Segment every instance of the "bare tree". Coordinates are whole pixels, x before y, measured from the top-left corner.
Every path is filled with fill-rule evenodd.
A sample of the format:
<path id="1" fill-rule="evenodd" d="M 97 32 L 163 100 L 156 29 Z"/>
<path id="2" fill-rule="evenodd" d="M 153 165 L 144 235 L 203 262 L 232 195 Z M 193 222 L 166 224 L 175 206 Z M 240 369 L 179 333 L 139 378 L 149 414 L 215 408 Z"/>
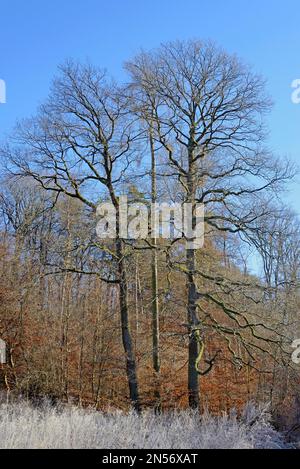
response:
<path id="1" fill-rule="evenodd" d="M 119 235 L 119 211 L 118 188 L 128 168 L 136 158 L 136 147 L 132 146 L 138 135 L 134 122 L 128 118 L 128 106 L 123 94 L 116 84 L 106 80 L 105 73 L 88 65 L 84 66 L 69 62 L 60 68 L 61 75 L 54 81 L 48 101 L 40 109 L 37 117 L 19 124 L 14 137 L 15 144 L 13 149 L 6 148 L 4 152 L 9 161 L 10 171 L 16 175 L 26 176 L 34 179 L 46 190 L 80 200 L 94 214 L 99 200 L 110 199 L 116 211 L 116 238 L 109 247 L 96 243 L 97 247 L 105 252 L 115 269 L 107 269 L 106 275 L 100 276 L 103 281 L 119 285 L 120 316 L 130 398 L 135 409 L 140 410 L 136 365 L 129 326 L 128 307 L 128 292 L 126 266 L 126 255 L 123 242 Z"/>
<path id="2" fill-rule="evenodd" d="M 256 228 L 257 221 L 268 213 L 262 194 L 277 190 L 281 183 L 291 177 L 292 172 L 289 166 L 272 157 L 263 147 L 265 132 L 262 116 L 270 109 L 270 101 L 264 91 L 264 82 L 238 59 L 211 44 L 198 41 L 178 42 L 165 44 L 153 52 L 140 54 L 126 65 L 132 80 L 131 86 L 142 93 L 153 118 L 155 129 L 154 136 L 168 156 L 173 176 L 177 177 L 181 185 L 183 201 L 192 203 L 193 209 L 193 227 L 195 223 L 196 203 L 201 202 L 206 208 L 207 235 L 218 232 L 228 232 L 240 236 Z M 198 369 L 199 345 L 202 349 L 204 339 L 202 335 L 206 320 L 209 315 L 207 304 L 212 304 L 221 309 L 227 318 L 236 325 L 238 330 L 248 330 L 251 337 L 258 337 L 253 324 L 249 322 L 246 315 L 226 304 L 226 299 L 230 298 L 230 279 L 225 279 L 220 272 L 209 273 L 197 266 L 197 253 L 192 249 L 187 249 L 185 263 L 174 266 L 185 272 L 187 283 L 187 314 L 189 334 L 189 355 L 188 378 L 189 402 L 191 407 L 199 407 L 199 389 L 198 376 L 202 372 Z M 239 334 L 226 324 L 220 324 L 211 317 L 210 325 L 227 338 L 232 335 L 238 338 Z M 197 278 L 210 284 L 210 291 L 198 291 Z M 257 345 L 239 337 L 247 353 Z M 219 293 L 227 291 L 225 298 L 212 293 L 216 288 Z M 238 289 L 237 281 L 234 289 Z"/>
<path id="3" fill-rule="evenodd" d="M 18 177 L 28 178 L 51 195 L 49 204 L 58 206 L 61 199 L 80 203 L 82 208 L 80 220 L 86 223 L 88 234 L 77 235 L 74 220 L 67 217 L 60 225 L 63 234 L 53 250 L 49 236 L 37 267 L 45 265 L 64 275 L 58 284 L 63 297 L 57 308 L 61 307 L 61 340 L 68 326 L 68 338 L 60 355 L 61 360 L 79 329 L 77 344 L 78 364 L 76 378 L 79 402 L 84 402 L 85 386 L 85 365 L 90 329 L 79 326 L 90 316 L 89 301 L 73 300 L 74 275 L 96 277 L 102 286 L 91 289 L 94 295 L 103 290 L 112 303 L 119 301 L 121 332 L 130 397 L 133 407 L 140 411 L 140 402 L 136 362 L 129 318 L 131 294 L 139 317 L 139 325 L 152 330 L 152 342 L 149 334 L 139 333 L 138 347 L 146 347 L 138 356 L 145 365 L 139 376 L 146 376 L 150 359 L 158 381 L 165 378 L 160 372 L 160 360 L 173 360 L 173 338 L 179 336 L 188 339 L 188 391 L 189 405 L 194 408 L 199 407 L 199 376 L 208 374 L 219 356 L 219 345 L 223 347 L 232 364 L 258 370 L 264 354 L 274 359 L 274 350 L 284 351 L 285 338 L 276 318 L 263 310 L 269 303 L 265 295 L 275 286 L 239 270 L 232 257 L 228 263 L 228 243 L 239 248 L 246 242 L 259 248 L 261 242 L 268 244 L 266 251 L 268 267 L 272 248 L 264 234 L 267 220 L 277 214 L 270 200 L 275 198 L 284 183 L 292 177 L 294 170 L 287 163 L 275 158 L 265 147 L 264 113 L 270 109 L 270 101 L 265 94 L 263 81 L 238 59 L 209 43 L 191 41 L 166 44 L 154 52 L 142 53 L 127 65 L 132 83 L 122 88 L 107 79 L 105 73 L 94 68 L 69 62 L 62 67 L 60 75 L 53 83 L 49 98 L 35 117 L 18 124 L 11 143 L 1 150 L 9 171 L 18 183 Z M 144 241 L 123 240 L 121 236 L 119 195 L 134 179 L 146 175 L 148 185 L 147 194 L 135 193 L 140 199 L 154 202 L 161 199 L 160 188 L 163 184 L 176 200 L 192 204 L 192 225 L 195 227 L 197 203 L 205 205 L 205 244 L 203 250 L 183 249 L 184 241 L 158 242 L 149 238 Z M 119 341 L 113 318 L 109 318 L 109 338 L 102 324 L 115 306 L 102 304 L 96 311 L 90 371 L 92 378 L 92 398 L 100 405 L 106 365 L 111 358 L 109 347 Z M 97 205 L 105 199 L 112 203 L 116 213 L 116 239 L 101 241 L 91 234 Z M 74 369 L 71 362 L 61 362 L 66 394 L 71 393 L 68 376 Z M 139 258 L 151 267 L 141 273 L 138 267 L 132 271 L 134 248 L 139 254 Z M 156 386 L 156 403 L 160 404 L 162 394 L 170 399 L 172 393 Z M 13 220 L 18 221 L 5 197 L 0 205 Z M 295 276 L 288 267 L 276 275 L 290 282 Z M 148 304 L 153 313 L 148 324 L 140 307 Z M 186 352 L 181 341 L 177 350 L 182 370 Z M 149 160 L 142 166 L 142 175 L 137 175 L 137 164 L 145 153 Z M 114 382 L 110 395 L 114 400 L 119 390 Z M 279 243 L 281 256 L 288 254 L 285 247 Z M 75 325 L 69 313 L 75 310 L 77 321 Z M 25 246 L 20 249 L 20 264 L 26 250 Z M 30 218 L 27 229 L 31 230 L 35 223 Z M 171 334 L 164 332 L 171 324 L 174 329 Z M 140 285 L 147 278 L 149 290 Z M 159 315 L 163 332 L 160 338 Z M 212 339 L 218 347 L 209 347 Z M 173 378 L 177 371 L 172 362 Z M 186 241 L 195 242 L 192 234 Z M 90 294 L 84 285 L 85 296 Z M 273 261 L 271 269 L 278 269 Z M 158 167 L 158 156 L 163 163 Z M 223 242 L 222 253 L 218 247 Z"/>

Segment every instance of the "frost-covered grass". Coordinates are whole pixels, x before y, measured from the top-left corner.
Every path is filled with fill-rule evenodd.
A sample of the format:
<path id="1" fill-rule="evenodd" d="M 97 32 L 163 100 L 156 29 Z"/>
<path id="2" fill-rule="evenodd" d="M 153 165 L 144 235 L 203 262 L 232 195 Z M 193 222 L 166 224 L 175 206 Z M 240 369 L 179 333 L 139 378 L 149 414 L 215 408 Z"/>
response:
<path id="1" fill-rule="evenodd" d="M 115 449 L 119 448 L 174 449 L 237 448 L 285 448 L 289 447 L 284 441 L 282 436 L 273 429 L 265 412 L 258 411 L 252 406 L 248 406 L 243 415 L 238 419 L 233 413 L 229 416 L 213 417 L 207 414 L 201 417 L 195 412 L 184 411 L 168 413 L 158 416 L 151 412 L 146 412 L 139 417 L 133 413 L 126 414 L 119 412 L 102 413 L 91 410 L 69 407 L 53 408 L 46 404 L 38 408 L 32 406 L 26 402 L 0 404 L 0 448 L 98 448 Z"/>

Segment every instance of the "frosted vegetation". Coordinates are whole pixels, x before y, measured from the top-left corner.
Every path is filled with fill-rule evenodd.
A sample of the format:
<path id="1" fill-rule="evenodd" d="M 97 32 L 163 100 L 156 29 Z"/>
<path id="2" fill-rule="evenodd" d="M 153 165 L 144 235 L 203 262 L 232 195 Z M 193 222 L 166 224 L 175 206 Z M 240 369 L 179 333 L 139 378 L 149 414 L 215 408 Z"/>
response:
<path id="1" fill-rule="evenodd" d="M 34 407 L 25 401 L 17 403 L 0 403 L 0 448 L 104 448 L 109 449 L 128 448 L 163 449 L 248 448 L 261 448 L 282 449 L 291 447 L 277 431 L 269 424 L 269 416 L 265 411 L 259 410 L 251 405 L 247 406 L 242 416 L 238 419 L 234 412 L 229 416 L 214 417 L 206 414 L 201 417 L 195 412 L 185 411 L 168 413 L 158 416 L 151 412 L 146 412 L 140 417 L 133 413 L 126 414 L 119 412 L 100 413 L 93 410 L 81 409 L 73 407 L 52 407 L 46 403 L 38 407 Z"/>

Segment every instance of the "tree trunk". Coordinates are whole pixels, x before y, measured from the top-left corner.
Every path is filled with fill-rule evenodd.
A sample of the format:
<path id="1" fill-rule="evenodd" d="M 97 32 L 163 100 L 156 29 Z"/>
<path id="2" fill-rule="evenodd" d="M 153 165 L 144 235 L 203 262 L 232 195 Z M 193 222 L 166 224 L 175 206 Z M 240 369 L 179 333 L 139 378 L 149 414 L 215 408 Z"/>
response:
<path id="1" fill-rule="evenodd" d="M 120 285 L 120 291 L 119 295 L 122 335 L 122 340 L 126 358 L 126 369 L 129 388 L 130 399 L 133 407 L 138 413 L 141 410 L 138 391 L 138 384 L 136 368 L 136 363 L 133 348 L 132 340 L 129 327 L 128 302 L 127 276 L 126 271 L 126 266 L 124 258 L 123 243 L 121 239 L 117 238 L 116 242 L 116 246 L 118 261 L 118 269 Z"/>
<path id="2" fill-rule="evenodd" d="M 186 261 L 187 273 L 188 305 L 187 314 L 189 333 L 189 346 L 188 369 L 188 388 L 189 406 L 194 409 L 199 407 L 199 377 L 195 366 L 198 353 L 198 343 L 195 336 L 194 331 L 199 322 L 197 316 L 197 290 L 195 281 L 196 261 L 196 253 L 194 249 L 187 249 Z M 196 205 L 195 201 L 196 191 L 196 185 L 195 181 L 196 167 L 195 167 L 193 150 L 190 150 L 189 155 L 189 166 L 187 186 L 188 190 L 187 197 L 187 201 L 192 204 L 192 228 L 194 229 L 196 222 L 195 215 Z"/>
<path id="3" fill-rule="evenodd" d="M 188 314 L 189 336 L 189 346 L 188 369 L 188 384 L 189 406 L 194 409 L 199 407 L 199 377 L 195 366 L 198 353 L 198 343 L 194 334 L 194 329 L 198 324 L 196 307 L 197 293 L 194 279 L 195 263 L 195 251 L 190 249 L 187 250 L 188 287 Z"/>
<path id="4" fill-rule="evenodd" d="M 152 346 L 153 364 L 153 368 L 156 374 L 155 385 L 155 410 L 160 412 L 161 408 L 160 383 L 160 363 L 159 340 L 159 311 L 158 288 L 158 276 L 157 253 L 156 247 L 157 245 L 157 240 L 155 237 L 151 240 L 154 247 L 152 251 L 151 269 L 152 277 Z M 149 133 L 150 141 L 151 158 L 152 200 L 153 205 L 156 201 L 157 197 L 156 178 L 156 167 L 154 143 L 152 132 L 152 126 Z"/>

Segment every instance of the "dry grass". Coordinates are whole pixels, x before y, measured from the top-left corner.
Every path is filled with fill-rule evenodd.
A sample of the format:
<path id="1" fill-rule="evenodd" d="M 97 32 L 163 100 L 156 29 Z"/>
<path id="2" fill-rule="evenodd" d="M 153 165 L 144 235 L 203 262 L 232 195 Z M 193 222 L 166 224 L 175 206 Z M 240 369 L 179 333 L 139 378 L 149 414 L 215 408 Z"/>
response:
<path id="1" fill-rule="evenodd" d="M 102 413 L 91 410 L 85 410 L 72 407 L 52 407 L 46 403 L 38 407 L 34 407 L 26 402 L 0 404 L 0 448 L 100 448 L 115 449 L 120 448 L 173 449 L 236 448 L 285 448 L 290 447 L 284 441 L 283 437 L 273 429 L 265 412 L 259 411 L 252 406 L 248 406 L 241 418 L 237 418 L 234 412 L 229 416 L 213 417 L 207 414 L 200 417 L 197 413 L 186 411 L 168 413 L 158 416 L 151 412 L 146 412 L 140 417 L 133 413 L 126 414 L 118 412 Z"/>

